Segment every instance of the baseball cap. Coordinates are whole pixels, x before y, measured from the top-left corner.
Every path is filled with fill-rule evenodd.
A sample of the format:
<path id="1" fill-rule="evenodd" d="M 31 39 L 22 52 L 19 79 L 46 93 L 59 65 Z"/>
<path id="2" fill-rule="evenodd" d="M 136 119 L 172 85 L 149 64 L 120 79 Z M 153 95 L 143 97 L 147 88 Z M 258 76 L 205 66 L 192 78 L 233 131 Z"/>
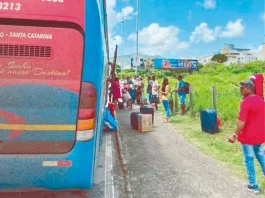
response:
<path id="1" fill-rule="evenodd" d="M 247 80 L 243 81 L 236 85 L 236 86 L 241 87 L 252 89 L 253 89 L 255 88 L 255 84 L 250 80 Z"/>

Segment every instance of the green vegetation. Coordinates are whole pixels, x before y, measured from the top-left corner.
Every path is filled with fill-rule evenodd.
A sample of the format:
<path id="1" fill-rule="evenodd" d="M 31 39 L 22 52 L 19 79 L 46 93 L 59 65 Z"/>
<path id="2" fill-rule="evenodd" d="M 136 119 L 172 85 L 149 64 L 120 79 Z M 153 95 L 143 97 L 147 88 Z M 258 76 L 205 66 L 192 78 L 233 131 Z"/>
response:
<path id="1" fill-rule="evenodd" d="M 169 120 L 175 125 L 179 132 L 183 134 L 187 140 L 203 152 L 208 155 L 219 161 L 221 165 L 227 168 L 233 174 L 240 176 L 246 180 L 246 171 L 243 162 L 243 158 L 241 149 L 239 143 L 229 144 L 227 140 L 233 133 L 241 99 L 238 88 L 235 84 L 250 77 L 254 73 L 262 72 L 265 76 L 265 63 L 260 61 L 254 62 L 242 65 L 233 65 L 225 66 L 221 63 L 215 62 L 205 65 L 200 65 L 198 71 L 192 74 L 179 71 L 180 72 L 157 70 L 140 70 L 139 75 L 146 77 L 149 75 L 157 75 L 159 83 L 162 83 L 162 77 L 168 76 L 171 88 L 175 88 L 175 83 L 177 83 L 176 76 L 181 72 L 184 76 L 186 81 L 193 85 L 194 97 L 194 113 L 191 117 L 191 112 L 187 112 L 186 116 L 180 117 L 176 112 Z M 201 132 L 199 113 L 202 109 L 212 108 L 211 87 L 216 85 L 217 93 L 217 107 L 218 115 L 221 119 L 223 125 L 219 134 L 212 135 Z M 256 167 L 258 182 L 263 193 L 265 188 L 265 181 L 259 166 Z M 136 72 L 132 71 L 122 71 L 122 76 L 134 76 Z M 164 111 L 162 106 L 159 107 L 160 112 L 164 117 Z"/>
<path id="2" fill-rule="evenodd" d="M 191 74 L 181 71 L 159 70 L 152 70 L 154 69 L 147 70 L 143 69 L 139 71 L 139 76 L 146 77 L 149 75 L 153 75 L 157 76 L 159 82 L 162 83 L 162 78 L 168 77 L 171 85 L 172 90 L 177 82 L 176 77 L 178 74 L 182 74 L 187 82 L 193 85 L 194 101 L 194 114 L 197 118 L 199 113 L 202 109 L 212 108 L 212 97 L 211 90 L 212 86 L 216 86 L 217 92 L 217 107 L 218 115 L 222 121 L 226 125 L 231 125 L 235 120 L 237 116 L 239 105 L 241 98 L 238 87 L 234 85 L 243 80 L 248 79 L 254 73 L 261 72 L 265 74 L 265 63 L 260 61 L 254 62 L 242 65 L 233 65 L 225 66 L 221 63 L 215 62 L 205 65 L 200 65 L 199 70 Z M 133 77 L 135 74 L 135 70 L 124 70 L 117 75 L 124 78 L 127 76 Z"/>
<path id="3" fill-rule="evenodd" d="M 120 65 L 116 65 L 116 72 L 117 74 L 121 72 L 121 68 Z"/>

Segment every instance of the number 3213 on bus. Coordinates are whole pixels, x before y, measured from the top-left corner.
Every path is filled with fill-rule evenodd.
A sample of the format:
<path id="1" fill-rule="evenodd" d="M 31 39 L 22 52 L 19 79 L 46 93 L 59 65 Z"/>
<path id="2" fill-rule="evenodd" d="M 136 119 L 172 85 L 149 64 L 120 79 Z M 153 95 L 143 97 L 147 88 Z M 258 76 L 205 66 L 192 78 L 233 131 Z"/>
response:
<path id="1" fill-rule="evenodd" d="M 19 11 L 21 8 L 21 4 L 20 3 L 16 3 L 2 2 L 0 0 L 0 10 L 12 10 Z"/>

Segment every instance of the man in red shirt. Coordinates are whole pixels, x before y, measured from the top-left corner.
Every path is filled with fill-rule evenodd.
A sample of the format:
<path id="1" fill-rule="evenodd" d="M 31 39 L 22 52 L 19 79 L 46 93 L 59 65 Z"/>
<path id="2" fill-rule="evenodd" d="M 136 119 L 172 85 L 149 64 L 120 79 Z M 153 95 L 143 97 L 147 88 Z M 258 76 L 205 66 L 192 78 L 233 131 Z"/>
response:
<path id="1" fill-rule="evenodd" d="M 244 156 L 244 160 L 247 171 L 249 183 L 247 187 L 248 190 L 256 194 L 260 193 L 256 180 L 254 161 L 255 156 L 260 164 L 264 175 L 265 175 L 265 158 L 264 149 L 262 145 L 265 141 L 265 105 L 264 101 L 261 97 L 254 95 L 255 85 L 251 80 L 245 80 L 247 81 L 241 82 L 236 86 L 239 86 L 241 94 L 244 98 L 242 102 L 241 102 L 236 131 L 233 136 L 229 138 L 229 142 L 234 143 L 236 139 L 241 143 Z"/>
<path id="2" fill-rule="evenodd" d="M 255 74 L 251 76 L 250 79 L 255 85 L 255 95 L 262 97 L 264 100 L 263 89 L 264 79 L 263 74 Z"/>

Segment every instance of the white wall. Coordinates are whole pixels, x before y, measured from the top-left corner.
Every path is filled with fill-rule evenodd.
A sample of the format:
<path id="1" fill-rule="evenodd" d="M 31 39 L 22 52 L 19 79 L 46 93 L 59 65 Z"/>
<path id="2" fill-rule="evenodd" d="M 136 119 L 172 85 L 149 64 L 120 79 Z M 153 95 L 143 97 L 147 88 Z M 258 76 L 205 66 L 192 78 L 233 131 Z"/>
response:
<path id="1" fill-rule="evenodd" d="M 262 44 L 262 48 L 261 49 L 258 53 L 258 60 L 265 61 L 265 44 Z"/>
<path id="2" fill-rule="evenodd" d="M 225 64 L 227 65 L 232 64 L 239 64 L 252 62 L 257 60 L 257 54 L 256 52 L 244 51 L 233 50 L 229 50 L 229 54 L 227 54 L 228 60 Z"/>

